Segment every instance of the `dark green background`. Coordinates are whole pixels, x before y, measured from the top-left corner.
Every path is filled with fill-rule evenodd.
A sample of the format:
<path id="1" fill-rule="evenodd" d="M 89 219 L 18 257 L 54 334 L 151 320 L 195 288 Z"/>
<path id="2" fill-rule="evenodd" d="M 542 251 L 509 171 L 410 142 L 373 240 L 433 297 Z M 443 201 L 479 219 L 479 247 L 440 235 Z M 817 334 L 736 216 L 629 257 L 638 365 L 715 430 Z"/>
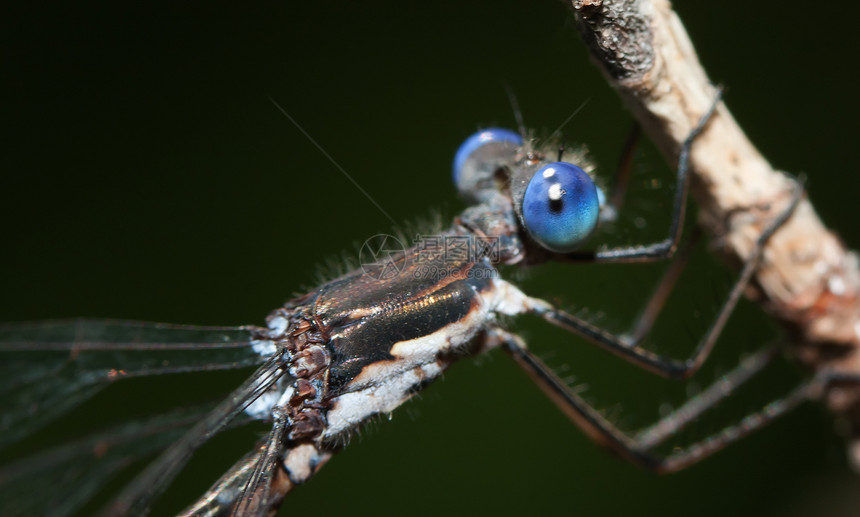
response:
<path id="1" fill-rule="evenodd" d="M 24 12 L 4 10 L 0 103 L 5 131 L 0 159 L 3 250 L 0 266 L 0 319 L 9 321 L 76 316 L 92 316 L 206 324 L 258 324 L 269 311 L 304 286 L 315 284 L 315 265 L 392 225 L 266 98 L 275 98 L 399 224 L 440 209 L 448 217 L 462 207 L 450 183 L 450 163 L 458 142 L 483 124 L 514 125 L 503 84 L 516 91 L 527 125 L 552 131 L 585 100 L 590 101 L 564 130 L 570 142 L 586 142 L 604 171 L 611 171 L 631 119 L 589 61 L 563 4 L 547 0 L 539 2 L 444 3 L 417 8 L 398 2 L 358 5 L 289 3 L 279 8 L 66 7 Z M 286 505 L 291 513 L 356 511 L 378 515 L 546 512 L 583 515 L 850 515 L 860 502 L 860 479 L 849 471 L 829 414 L 811 405 L 700 465 L 668 477 L 652 477 L 605 454 L 579 433 L 502 353 L 490 357 L 457 365 L 418 400 L 361 434 L 310 483 L 293 494 Z M 809 195 L 826 223 L 855 248 L 860 242 L 857 226 L 856 126 L 858 119 L 854 56 L 860 40 L 851 11 L 808 11 L 807 1 L 758 2 L 735 9 L 716 2 L 678 2 L 678 9 L 712 79 L 726 85 L 726 103 L 763 153 L 779 168 L 809 175 Z M 630 429 L 654 419 L 661 402 L 676 403 L 695 387 L 658 380 L 541 322 L 526 320 L 515 325 L 548 361 L 590 388 L 585 394 Z M 613 329 L 623 329 L 653 285 L 661 266 L 547 267 L 527 274 L 506 272 L 531 292 L 583 309 Z M 179 393 L 192 402 L 239 384 L 241 373 L 118 385 L 53 429 L 68 434 L 161 404 Z M 656 336 L 658 350 L 681 355 L 690 348 L 729 284 L 732 274 L 701 249 Z M 645 144 L 625 220 L 609 242 L 638 243 L 662 235 L 672 170 Z M 260 428 L 231 433 L 204 449 L 155 513 L 173 513 L 200 493 L 252 443 Z M 704 384 L 777 333 L 755 307 L 745 303 L 697 383 Z M 695 426 L 683 439 L 704 435 L 778 394 L 799 377 L 791 363 L 784 363 L 715 418 Z"/>

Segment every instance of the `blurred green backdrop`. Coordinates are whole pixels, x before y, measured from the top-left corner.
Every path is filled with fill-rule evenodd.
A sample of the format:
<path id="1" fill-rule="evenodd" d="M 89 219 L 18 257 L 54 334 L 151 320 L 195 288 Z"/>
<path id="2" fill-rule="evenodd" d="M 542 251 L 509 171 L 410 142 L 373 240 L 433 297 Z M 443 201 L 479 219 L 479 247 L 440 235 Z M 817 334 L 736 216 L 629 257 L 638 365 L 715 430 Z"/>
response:
<path id="1" fill-rule="evenodd" d="M 515 125 L 503 85 L 516 91 L 527 125 L 552 131 L 583 102 L 589 102 L 564 130 L 570 142 L 585 142 L 604 171 L 612 171 L 631 120 L 584 52 L 564 4 L 545 2 L 446 2 L 441 4 L 293 2 L 277 7 L 204 9 L 193 7 L 4 7 L 1 102 L 5 132 L 0 195 L 4 241 L 0 274 L 0 319 L 8 321 L 77 316 L 111 317 L 202 324 L 255 324 L 292 294 L 316 282 L 313 270 L 324 259 L 392 226 L 267 99 L 276 99 L 399 224 L 440 210 L 448 218 L 462 207 L 450 183 L 450 163 L 458 143 L 480 126 Z M 852 515 L 860 500 L 860 478 L 849 471 L 829 414 L 811 405 L 698 466 L 669 477 L 654 477 L 605 454 L 579 433 L 502 353 L 458 365 L 414 402 L 361 434 L 310 483 L 293 494 L 284 508 L 298 512 L 398 514 L 544 513 L 588 515 Z M 712 79 L 725 85 L 727 104 L 755 143 L 778 168 L 809 175 L 809 195 L 825 221 L 853 247 L 859 245 L 856 167 L 850 162 L 859 111 L 852 74 L 859 38 L 848 9 L 810 12 L 806 1 L 759 2 L 736 10 L 719 3 L 685 1 L 676 5 Z M 585 394 L 628 429 L 655 419 L 660 404 L 677 402 L 735 364 L 741 355 L 779 334 L 755 306 L 744 305 L 705 370 L 689 385 L 661 381 L 538 321 L 524 320 L 516 325 L 544 358 L 590 388 Z M 659 266 L 557 267 L 509 274 L 530 291 L 588 313 L 613 329 L 623 329 L 652 288 Z M 241 382 L 244 372 L 144 381 L 113 387 L 51 430 L 67 437 L 137 412 L 165 406 L 181 392 L 180 404 L 214 397 Z M 713 314 L 733 275 L 701 249 L 655 335 L 656 349 L 683 356 Z M 627 214 L 614 235 L 598 237 L 597 242 L 639 243 L 663 234 L 673 172 L 646 143 L 642 148 Z M 198 495 L 250 446 L 263 427 L 230 432 L 202 450 L 154 513 L 173 513 Z M 781 392 L 800 376 L 787 361 L 715 416 L 686 432 L 682 440 L 704 435 Z M 51 440 L 40 438 L 21 447 L 38 448 Z"/>

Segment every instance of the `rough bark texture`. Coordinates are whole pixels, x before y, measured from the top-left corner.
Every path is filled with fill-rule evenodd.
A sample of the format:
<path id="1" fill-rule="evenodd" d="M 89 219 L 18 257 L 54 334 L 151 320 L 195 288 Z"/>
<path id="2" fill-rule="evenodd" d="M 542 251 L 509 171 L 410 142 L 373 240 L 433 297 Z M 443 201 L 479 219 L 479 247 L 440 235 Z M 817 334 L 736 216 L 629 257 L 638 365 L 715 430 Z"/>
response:
<path id="1" fill-rule="evenodd" d="M 685 137 L 714 100 L 716 91 L 703 70 L 684 27 L 667 0 L 572 0 L 579 30 L 592 55 L 644 129 L 667 157 L 674 160 Z M 825 227 L 808 200 L 802 200 L 791 220 L 769 241 L 751 295 L 790 329 L 798 358 L 814 369 L 829 368 L 860 374 L 860 276 L 856 254 L 847 250 L 836 235 Z M 724 252 L 740 261 L 747 257 L 764 225 L 787 205 L 794 182 L 770 165 L 747 138 L 722 102 L 706 130 L 696 141 L 691 154 L 693 195 L 700 205 L 701 224 L 724 246 Z M 860 389 L 835 387 L 827 393 L 828 406 L 857 424 L 854 431 L 860 431 L 860 405 Z"/>

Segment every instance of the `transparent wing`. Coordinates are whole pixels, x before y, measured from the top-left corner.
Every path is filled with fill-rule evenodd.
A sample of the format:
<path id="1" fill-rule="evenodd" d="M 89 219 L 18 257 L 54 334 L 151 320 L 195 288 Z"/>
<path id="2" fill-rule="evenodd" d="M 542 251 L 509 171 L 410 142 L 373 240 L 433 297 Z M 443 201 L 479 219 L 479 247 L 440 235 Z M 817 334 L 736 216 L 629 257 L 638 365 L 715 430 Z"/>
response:
<path id="1" fill-rule="evenodd" d="M 235 516 L 248 517 L 269 515 L 292 485 L 284 476 L 278 482 L 278 460 L 282 453 L 287 431 L 286 416 L 282 414 L 275 418 L 272 429 L 266 438 L 258 443 L 256 447 L 238 461 L 197 501 L 180 513 L 178 517 L 198 517 Z"/>
<path id="2" fill-rule="evenodd" d="M 0 448 L 29 434 L 90 398 L 100 389 L 120 379 L 144 376 L 240 368 L 262 364 L 267 359 L 254 351 L 253 327 L 207 327 L 130 321 L 77 319 L 0 325 L 0 423 Z"/>
<path id="3" fill-rule="evenodd" d="M 250 517 L 262 517 L 268 514 L 271 508 L 272 483 L 275 477 L 275 472 L 278 468 L 278 462 L 287 433 L 287 417 L 284 413 L 275 418 L 273 428 L 270 432 L 265 444 L 259 453 L 252 472 L 236 502 L 231 515 L 235 517 L 245 516 Z"/>
<path id="4" fill-rule="evenodd" d="M 145 514 L 152 500 L 157 497 L 179 472 L 197 449 L 210 438 L 225 428 L 233 419 L 244 411 L 249 405 L 278 381 L 285 374 L 282 354 L 274 354 L 253 373 L 240 387 L 236 389 L 190 429 L 154 461 L 125 488 L 103 514 L 107 516 L 136 515 Z"/>
<path id="5" fill-rule="evenodd" d="M 3 515 L 52 515 L 61 516 L 72 515 L 107 483 L 128 466 L 133 463 L 166 448 L 181 437 L 214 406 L 208 405 L 191 408 L 187 408 L 141 421 L 121 425 L 92 436 L 21 459 L 12 464 L 0 468 L 0 507 Z M 234 419 L 231 425 L 240 425 L 247 422 L 248 417 Z"/>
<path id="6" fill-rule="evenodd" d="M 207 492 L 194 503 L 179 514 L 179 517 L 207 517 L 226 516 L 232 514 L 237 501 L 242 495 L 255 472 L 262 456 L 266 455 L 268 440 L 260 443 L 252 450 L 235 463 Z"/>

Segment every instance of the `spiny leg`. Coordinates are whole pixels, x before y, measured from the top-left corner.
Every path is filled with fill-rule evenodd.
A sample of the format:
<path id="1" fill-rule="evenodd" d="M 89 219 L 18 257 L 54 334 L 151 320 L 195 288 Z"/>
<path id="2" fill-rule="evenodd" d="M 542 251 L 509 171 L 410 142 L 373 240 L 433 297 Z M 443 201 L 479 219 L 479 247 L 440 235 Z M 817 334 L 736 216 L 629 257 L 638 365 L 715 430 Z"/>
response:
<path id="1" fill-rule="evenodd" d="M 731 371 L 723 375 L 719 379 L 676 409 L 653 424 L 636 432 L 635 441 L 643 448 L 650 449 L 659 445 L 725 399 L 731 396 L 737 389 L 770 364 L 779 353 L 782 347 L 775 345 L 770 345 L 759 350 L 744 359 Z"/>
<path id="2" fill-rule="evenodd" d="M 638 124 L 634 123 L 627 135 L 621 157 L 617 166 L 615 177 L 613 178 L 606 206 L 607 209 L 616 214 L 620 211 L 623 205 L 633 168 L 633 158 L 635 149 L 641 136 L 641 128 Z"/>
<path id="3" fill-rule="evenodd" d="M 639 449 L 634 441 L 611 423 L 597 410 L 592 407 L 579 395 L 568 386 L 548 367 L 538 358 L 528 350 L 524 341 L 517 335 L 498 329 L 491 329 L 484 338 L 490 343 L 489 348 L 499 345 L 510 354 L 566 416 L 594 442 L 618 454 L 627 460 L 644 468 L 650 469 L 659 464 L 660 459 L 647 451 Z"/>
<path id="4" fill-rule="evenodd" d="M 678 471 L 690 466 L 774 421 L 779 417 L 786 414 L 807 401 L 821 399 L 829 385 L 836 383 L 860 383 L 860 375 L 847 375 L 829 371 L 820 371 L 815 376 L 796 387 L 785 396 L 772 401 L 759 410 L 747 415 L 734 424 L 695 443 L 674 452 L 663 459 L 658 472 L 667 473 Z"/>
<path id="5" fill-rule="evenodd" d="M 787 396 L 773 401 L 760 410 L 747 415 L 738 422 L 700 441 L 678 450 L 667 456 L 662 456 L 650 450 L 655 444 L 638 440 L 620 430 L 568 386 L 548 367 L 528 349 L 522 339 L 515 335 L 497 329 L 488 334 L 488 339 L 496 339 L 560 409 L 593 441 L 613 451 L 623 458 L 643 468 L 658 473 L 669 473 L 688 467 L 764 426 L 808 400 L 820 398 L 830 383 L 837 382 L 860 383 L 860 376 L 822 371 L 790 392 Z M 723 397 L 712 397 L 708 404 L 702 404 L 699 410 L 704 411 Z M 668 419 L 677 418 L 673 414 Z M 653 428 L 661 426 L 659 422 Z"/>
<path id="6" fill-rule="evenodd" d="M 683 245 L 664 274 L 654 291 L 629 332 L 622 337 L 629 346 L 638 344 L 650 331 L 663 308 L 689 260 L 692 250 L 699 241 L 702 235 L 701 229 L 697 226 L 690 237 Z"/>
<path id="7" fill-rule="evenodd" d="M 625 341 L 629 345 L 638 344 L 650 331 L 689 260 L 692 251 L 702 236 L 702 229 L 696 225 L 691 235 L 681 247 L 670 266 L 664 273 L 654 292 L 629 332 L 623 336 Z M 634 124 L 628 134 L 612 185 L 608 202 L 601 209 L 601 218 L 608 220 L 614 220 L 623 205 L 627 188 L 633 167 L 633 155 L 638 141 L 641 135 L 641 129 L 638 124 Z"/>
<path id="8" fill-rule="evenodd" d="M 759 237 L 722 307 L 689 358 L 683 361 L 658 355 L 639 346 L 637 342 L 644 332 L 650 329 L 650 324 L 662 305 L 663 289 L 659 287 L 656 294 L 658 301 L 649 303 L 635 328 L 632 338 L 615 334 L 560 310 L 541 300 L 531 299 L 527 310 L 541 316 L 548 321 L 571 332 L 584 336 L 606 349 L 638 366 L 668 378 L 687 378 L 697 371 L 709 354 L 757 267 L 764 247 L 770 238 L 790 217 L 801 198 L 803 193 L 802 182 L 798 182 L 789 205 L 777 218 L 768 225 Z M 668 276 L 674 276 L 671 268 Z"/>
<path id="9" fill-rule="evenodd" d="M 718 87 L 716 96 L 712 104 L 686 138 L 681 147 L 679 154 L 676 176 L 676 190 L 673 202 L 672 220 L 667 237 L 663 240 L 649 245 L 616 248 L 608 250 L 565 253 L 567 254 L 550 254 L 551 259 L 566 262 L 638 262 L 662 260 L 672 255 L 676 249 L 681 237 L 686 207 L 687 194 L 689 189 L 689 160 L 691 147 L 696 137 L 702 132 L 721 101 L 722 89 Z M 622 185 L 626 187 L 626 179 L 622 173 Z M 620 172 L 624 173 L 623 164 Z M 619 195 L 624 196 L 622 191 Z M 632 148 L 627 151 L 632 152 Z"/>

